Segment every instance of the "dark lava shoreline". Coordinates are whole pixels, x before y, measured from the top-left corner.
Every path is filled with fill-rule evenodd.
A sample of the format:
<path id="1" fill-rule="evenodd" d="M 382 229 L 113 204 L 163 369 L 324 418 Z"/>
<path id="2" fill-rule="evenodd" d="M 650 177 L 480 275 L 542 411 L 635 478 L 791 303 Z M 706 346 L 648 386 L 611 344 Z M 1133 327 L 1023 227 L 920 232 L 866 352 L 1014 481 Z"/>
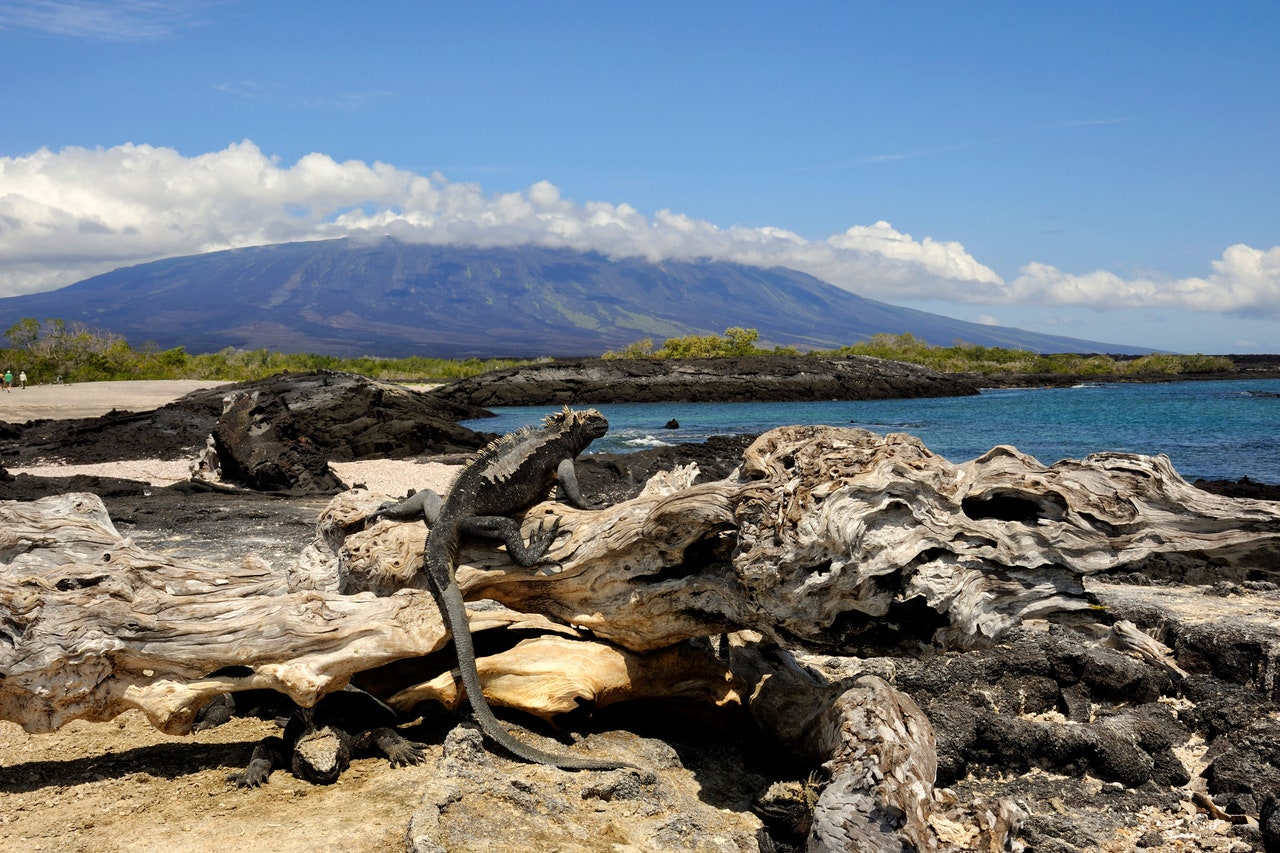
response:
<path id="1" fill-rule="evenodd" d="M 795 356 L 761 356 L 671 360 L 649 359 L 553 359 L 467 378 L 439 388 L 433 394 L 441 399 L 483 407 L 659 402 L 794 402 L 840 400 L 900 399 L 975 395 L 983 388 L 1069 386 L 1089 382 L 1126 383 L 1267 379 L 1280 378 L 1280 355 L 1230 356 L 1237 368 L 1230 371 L 1204 374 L 1004 374 L 940 373 L 920 366 L 861 356 L 835 357 Z"/>
<path id="2" fill-rule="evenodd" d="M 1208 373 L 1184 374 L 1150 373 L 1090 375 L 1084 374 L 1024 373 L 994 374 L 958 373 L 949 375 L 968 379 L 983 388 L 1013 388 L 1066 387 L 1089 382 L 1124 384 L 1165 383 L 1192 381 L 1219 381 L 1280 379 L 1280 354 L 1259 355 L 1227 355 L 1235 366 L 1232 370 Z M 1136 360 L 1136 356 L 1107 356 L 1120 363 Z"/>
<path id="3" fill-rule="evenodd" d="M 242 425 L 242 434 L 271 432 L 271 442 L 246 449 L 269 460 L 298 448 L 307 449 L 313 469 L 332 461 L 436 456 L 451 460 L 483 446 L 497 436 L 464 428 L 458 423 L 491 414 L 475 400 L 484 399 L 491 405 L 582 405 L 600 401 L 579 398 L 585 381 L 607 389 L 610 401 L 679 400 L 763 400 L 762 383 L 780 400 L 932 397 L 977 394 L 976 385 L 926 370 L 873 359 L 813 359 L 803 356 L 697 360 L 680 371 L 667 370 L 670 363 L 656 360 L 571 360 L 504 371 L 450 384 L 425 393 L 347 373 L 278 374 L 267 379 L 197 391 L 158 409 L 144 412 L 113 411 L 101 417 L 0 424 L 0 499 L 28 500 L 67 490 L 72 478 L 11 477 L 4 469 L 37 465 L 54 460 L 73 465 L 144 459 L 191 461 L 210 435 L 226 438 L 222 399 L 237 392 L 259 401 Z M 664 448 L 615 456 L 592 454 L 591 467 L 606 466 L 621 480 L 641 482 L 660 468 L 693 460 L 726 473 L 751 437 L 734 437 L 732 450 L 716 444 Z M 1238 481 L 1196 482 L 1204 489 L 1235 497 L 1280 500 L 1280 484 L 1261 484 L 1244 473 Z M 1231 374 L 1234 379 L 1263 378 L 1271 365 L 1280 366 L 1280 355 L 1249 362 L 1260 371 Z M 109 478 L 93 478 L 95 491 L 119 492 L 139 487 L 124 480 L 116 487 Z M 258 492 L 301 494 L 295 489 L 249 482 Z M 1043 376 L 1005 377 L 1010 384 L 1037 386 Z M 763 383 L 751 372 L 768 362 L 772 379 Z M 340 489 L 334 481 L 306 493 L 331 494 Z M 1127 381 L 1171 381 L 1164 377 L 1127 377 Z M 1064 382 L 1078 383 L 1083 377 L 1053 377 Z M 670 393 L 682 381 L 688 386 L 679 394 Z M 832 367 L 825 375 L 814 366 Z"/>
<path id="4" fill-rule="evenodd" d="M 902 399 L 977 395 L 980 387 L 966 378 L 944 374 L 914 365 L 858 356 L 835 358 L 804 356 L 751 356 L 670 360 L 654 359 L 559 359 L 495 371 L 448 384 L 431 392 L 435 397 L 455 403 L 485 407 L 663 402 L 786 402 L 839 399 L 844 400 Z"/>

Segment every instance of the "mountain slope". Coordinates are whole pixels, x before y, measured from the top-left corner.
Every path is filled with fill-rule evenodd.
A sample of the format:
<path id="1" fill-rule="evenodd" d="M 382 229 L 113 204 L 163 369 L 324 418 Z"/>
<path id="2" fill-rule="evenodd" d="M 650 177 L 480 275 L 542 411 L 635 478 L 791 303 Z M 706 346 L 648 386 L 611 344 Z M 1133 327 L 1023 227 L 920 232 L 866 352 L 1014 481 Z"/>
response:
<path id="1" fill-rule="evenodd" d="M 169 259 L 119 269 L 52 292 L 0 299 L 0 330 L 25 317 L 74 321 L 120 334 L 135 346 L 147 343 L 202 352 L 232 347 L 351 356 L 593 356 L 649 336 L 658 344 L 670 336 L 719 333 L 731 325 L 759 329 L 762 343 L 829 349 L 881 333 L 911 333 L 931 343 L 947 345 L 956 341 L 1055 352 L 1074 351 L 1143 352 L 1147 350 L 969 323 L 862 298 L 801 272 L 708 261 L 656 263 L 536 247 L 488 248 L 410 244 L 389 240 L 374 244 L 337 240 L 256 247 Z"/>

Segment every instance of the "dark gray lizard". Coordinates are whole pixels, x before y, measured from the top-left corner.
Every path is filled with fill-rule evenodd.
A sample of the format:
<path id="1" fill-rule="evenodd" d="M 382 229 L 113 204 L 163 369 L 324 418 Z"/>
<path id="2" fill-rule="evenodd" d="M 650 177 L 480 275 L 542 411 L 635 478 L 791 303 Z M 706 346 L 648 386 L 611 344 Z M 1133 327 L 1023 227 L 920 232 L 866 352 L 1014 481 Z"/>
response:
<path id="1" fill-rule="evenodd" d="M 574 469 L 574 458 L 609 428 L 606 418 L 596 410 L 574 411 L 566 408 L 545 418 L 543 429 L 527 428 L 500 438 L 484 449 L 459 473 L 430 527 L 424 559 L 424 576 L 414 580 L 414 586 L 429 585 L 438 603 L 446 626 L 453 636 L 461 678 L 474 715 L 487 736 L 518 758 L 568 769 L 613 769 L 630 765 L 620 762 L 549 753 L 518 741 L 501 725 L 483 697 L 463 599 L 455 579 L 457 550 L 463 535 L 502 540 L 510 556 L 519 566 L 536 566 L 551 545 L 559 526 L 558 520 L 547 530 L 541 524 L 526 546 L 517 519 L 529 509 L 547 498 L 557 482 L 571 505 L 587 509 Z M 413 511 L 413 501 L 419 513 L 435 509 L 416 495 L 397 505 L 380 508 L 379 514 L 398 519 Z"/>
<path id="2" fill-rule="evenodd" d="M 315 784 L 333 784 L 348 766 L 351 758 L 367 753 L 379 752 L 387 757 L 393 767 L 422 763 L 425 759 L 422 745 L 408 740 L 395 729 L 399 722 L 395 711 L 371 695 L 349 684 L 344 689 L 326 695 L 311 709 L 295 708 L 288 716 L 282 737 L 267 737 L 254 748 L 249 766 L 243 771 L 227 777 L 240 788 L 257 787 L 266 782 L 274 767 L 289 766 L 297 777 Z"/>

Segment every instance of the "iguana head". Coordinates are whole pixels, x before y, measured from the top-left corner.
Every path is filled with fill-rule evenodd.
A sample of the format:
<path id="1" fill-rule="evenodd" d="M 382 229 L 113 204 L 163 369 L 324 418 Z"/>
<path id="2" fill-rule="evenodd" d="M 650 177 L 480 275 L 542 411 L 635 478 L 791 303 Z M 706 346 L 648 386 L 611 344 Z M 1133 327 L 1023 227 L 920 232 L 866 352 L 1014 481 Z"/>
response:
<path id="1" fill-rule="evenodd" d="M 561 411 L 550 414 L 544 420 L 545 427 L 563 432 L 575 431 L 585 438 L 587 443 L 606 434 L 609 425 L 607 420 L 597 409 L 573 410 L 566 405 Z"/>
<path id="2" fill-rule="evenodd" d="M 315 784 L 333 784 L 349 765 L 351 754 L 351 737 L 346 733 L 327 726 L 319 730 L 309 729 L 298 739 L 291 756 L 291 768 L 295 776 Z"/>

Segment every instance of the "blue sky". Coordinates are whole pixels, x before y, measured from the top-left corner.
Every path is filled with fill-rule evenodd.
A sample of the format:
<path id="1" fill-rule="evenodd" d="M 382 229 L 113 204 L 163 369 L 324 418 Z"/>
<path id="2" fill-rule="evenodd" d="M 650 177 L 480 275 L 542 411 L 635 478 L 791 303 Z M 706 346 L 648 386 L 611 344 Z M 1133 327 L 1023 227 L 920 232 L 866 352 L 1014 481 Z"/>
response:
<path id="1" fill-rule="evenodd" d="M 0 0 L 0 296 L 49 289 L 125 264 L 255 243 L 381 233 L 433 242 L 536 243 L 651 257 L 710 257 L 799 268 L 869 297 L 970 320 L 1184 352 L 1278 352 L 1280 339 L 1280 3 L 643 3 L 213 2 Z"/>

